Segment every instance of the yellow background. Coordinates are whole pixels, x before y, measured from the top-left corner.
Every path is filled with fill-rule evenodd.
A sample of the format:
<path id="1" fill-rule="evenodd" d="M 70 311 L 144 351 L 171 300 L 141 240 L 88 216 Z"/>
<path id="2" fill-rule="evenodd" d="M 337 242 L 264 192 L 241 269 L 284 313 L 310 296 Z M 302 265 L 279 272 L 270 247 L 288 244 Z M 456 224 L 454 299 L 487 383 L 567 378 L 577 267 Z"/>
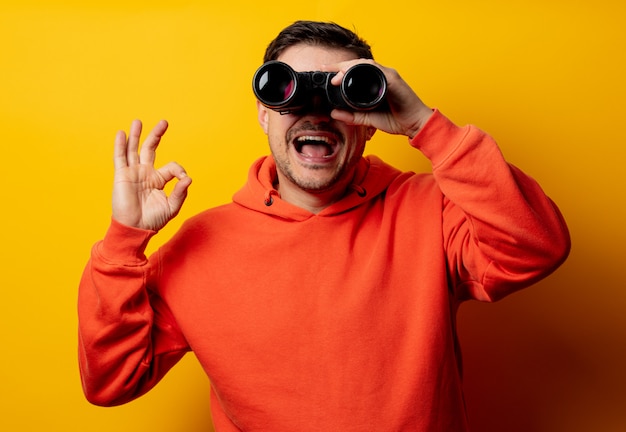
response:
<path id="1" fill-rule="evenodd" d="M 389 2 L 336 0 L 303 2 L 141 1 L 4 1 L 0 10 L 0 124 L 2 183 L 0 222 L 0 268 L 2 300 L 0 304 L 0 431 L 210 431 L 207 380 L 190 354 L 150 394 L 117 409 L 90 406 L 82 396 L 76 362 L 76 296 L 78 280 L 92 244 L 102 236 L 109 222 L 113 135 L 139 117 L 150 127 L 163 117 L 172 125 L 158 155 L 160 164 L 173 159 L 184 165 L 195 181 L 181 216 L 153 241 L 152 248 L 167 239 L 183 219 L 209 206 L 225 203 L 244 181 L 249 164 L 268 149 L 257 122 L 250 80 L 271 37 L 295 19 L 333 20 L 357 30 L 372 44 L 377 60 L 399 70 L 428 104 L 439 108 L 458 124 L 473 123 L 494 135 L 508 159 L 537 179 L 564 212 L 572 232 L 573 248 L 569 261 L 546 281 L 494 305 L 472 303 L 463 307 L 458 318 L 464 352 L 468 408 L 477 431 L 623 431 L 626 427 L 626 275 L 625 185 L 626 61 L 625 2 L 614 0 L 435 1 L 412 0 Z M 429 170 L 428 163 L 401 138 L 378 134 L 367 150 L 404 169 Z"/>

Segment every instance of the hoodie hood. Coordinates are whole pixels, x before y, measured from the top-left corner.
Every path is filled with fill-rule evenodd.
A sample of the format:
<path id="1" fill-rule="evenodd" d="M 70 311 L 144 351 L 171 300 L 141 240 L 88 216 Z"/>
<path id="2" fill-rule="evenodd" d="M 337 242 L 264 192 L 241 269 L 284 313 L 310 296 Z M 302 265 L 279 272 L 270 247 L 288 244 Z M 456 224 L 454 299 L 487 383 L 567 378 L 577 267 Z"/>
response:
<path id="1" fill-rule="evenodd" d="M 315 216 L 315 214 L 282 200 L 279 193 L 274 186 L 277 178 L 276 165 L 272 156 L 264 156 L 253 163 L 249 171 L 247 183 L 232 197 L 235 203 L 252 210 L 290 220 L 303 221 Z M 357 167 L 354 180 L 344 198 L 332 204 L 321 212 L 318 216 L 329 216 L 347 211 L 376 197 L 385 191 L 395 178 L 402 174 L 399 170 L 387 164 L 375 156 L 368 156 L 361 159 Z"/>

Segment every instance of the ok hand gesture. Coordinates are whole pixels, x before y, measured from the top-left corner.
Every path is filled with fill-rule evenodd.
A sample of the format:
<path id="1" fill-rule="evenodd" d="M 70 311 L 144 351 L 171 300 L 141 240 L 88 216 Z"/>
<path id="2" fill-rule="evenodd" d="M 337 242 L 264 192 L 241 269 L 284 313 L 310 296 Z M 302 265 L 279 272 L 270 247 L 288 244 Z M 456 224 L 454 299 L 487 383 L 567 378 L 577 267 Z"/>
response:
<path id="1" fill-rule="evenodd" d="M 118 132 L 115 140 L 114 159 L 115 175 L 112 202 L 112 214 L 114 219 L 123 224 L 138 228 L 158 231 L 177 215 L 187 195 L 187 191 L 191 181 L 182 166 L 173 161 L 158 169 L 154 167 L 157 147 L 168 126 L 167 122 L 163 120 L 158 123 L 150 133 L 143 143 L 139 152 L 139 144 L 142 128 L 140 120 L 135 120 L 132 124 L 127 138 L 124 131 Z M 178 180 L 169 196 L 164 192 L 164 186 L 175 178 Z"/>

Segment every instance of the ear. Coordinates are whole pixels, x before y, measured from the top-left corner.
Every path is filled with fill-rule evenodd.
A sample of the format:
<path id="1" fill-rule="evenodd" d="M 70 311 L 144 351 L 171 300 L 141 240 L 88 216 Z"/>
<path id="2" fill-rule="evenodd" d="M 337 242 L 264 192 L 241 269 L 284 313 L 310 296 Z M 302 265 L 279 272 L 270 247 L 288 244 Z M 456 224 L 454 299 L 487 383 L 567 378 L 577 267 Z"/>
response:
<path id="1" fill-rule="evenodd" d="M 268 134 L 268 109 L 257 100 L 256 103 L 257 103 L 258 121 L 261 127 L 266 135 Z"/>
<path id="2" fill-rule="evenodd" d="M 373 136 L 377 130 L 375 127 L 369 126 L 366 131 L 366 141 L 369 141 Z"/>

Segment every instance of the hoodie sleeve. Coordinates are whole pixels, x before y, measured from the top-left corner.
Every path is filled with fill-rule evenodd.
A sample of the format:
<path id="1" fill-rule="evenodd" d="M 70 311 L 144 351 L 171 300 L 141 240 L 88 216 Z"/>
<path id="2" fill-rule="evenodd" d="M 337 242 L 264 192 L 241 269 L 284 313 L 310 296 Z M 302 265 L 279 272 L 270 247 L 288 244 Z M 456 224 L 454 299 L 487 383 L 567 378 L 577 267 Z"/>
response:
<path id="1" fill-rule="evenodd" d="M 494 301 L 538 281 L 553 272 L 567 258 L 570 248 L 570 239 L 568 229 L 560 212 L 535 181 L 518 169 L 505 161 L 496 143 L 490 136 L 473 126 L 458 127 L 436 110 L 429 121 L 410 144 L 421 151 L 432 162 L 433 174 L 444 196 L 443 225 L 444 244 L 451 281 L 460 299 L 472 298 L 485 301 Z"/>
<path id="2" fill-rule="evenodd" d="M 148 241 L 155 233 L 125 226 L 113 220 L 104 239 L 93 247 L 91 257 L 83 273 L 79 287 L 78 305 L 79 329 L 79 364 L 83 388 L 86 398 L 93 404 L 106 406 L 119 405 L 140 396 L 154 386 L 177 361 L 189 350 L 188 346 L 168 308 L 156 293 L 149 288 L 150 273 L 154 267 L 143 254 Z"/>

